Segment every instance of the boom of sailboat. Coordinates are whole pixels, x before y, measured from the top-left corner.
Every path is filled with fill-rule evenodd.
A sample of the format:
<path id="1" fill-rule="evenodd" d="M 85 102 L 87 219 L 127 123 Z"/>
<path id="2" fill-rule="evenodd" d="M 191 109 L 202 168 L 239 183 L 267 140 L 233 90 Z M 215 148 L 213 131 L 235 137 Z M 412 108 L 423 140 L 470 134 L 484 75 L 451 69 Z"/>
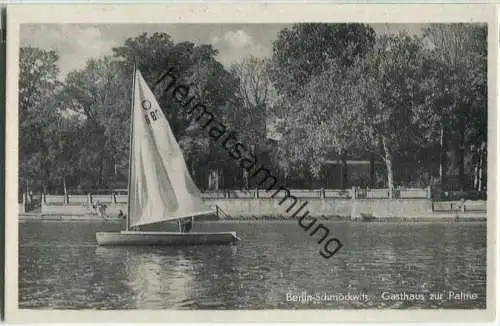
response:
<path id="1" fill-rule="evenodd" d="M 96 232 L 96 240 L 99 245 L 179 245 L 206 244 L 224 244 L 236 242 L 240 240 L 235 232 L 181 232 L 145 231 L 140 228 L 155 226 L 161 227 L 166 222 L 177 222 L 186 218 L 192 221 L 197 217 L 208 215 L 217 215 L 216 211 L 207 206 L 201 198 L 201 193 L 191 178 L 180 147 L 174 136 L 170 126 L 153 93 L 142 76 L 139 70 L 134 68 L 134 78 L 131 111 L 131 125 L 129 163 L 128 208 L 126 228 L 119 232 Z"/>

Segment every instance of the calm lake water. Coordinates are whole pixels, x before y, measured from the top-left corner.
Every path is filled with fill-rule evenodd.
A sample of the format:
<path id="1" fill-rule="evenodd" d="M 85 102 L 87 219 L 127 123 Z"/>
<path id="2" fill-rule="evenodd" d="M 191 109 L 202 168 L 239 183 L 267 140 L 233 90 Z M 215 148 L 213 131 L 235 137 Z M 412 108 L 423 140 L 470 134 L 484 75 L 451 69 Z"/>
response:
<path id="1" fill-rule="evenodd" d="M 338 253 L 328 260 L 319 255 L 322 246 L 293 221 L 281 222 L 213 222 L 196 224 L 193 231 L 236 231 L 242 240 L 239 244 L 226 246 L 160 247 L 97 247 L 95 240 L 95 231 L 119 231 L 122 227 L 121 223 L 88 222 L 52 222 L 31 221 L 20 223 L 19 280 L 19 308 L 60 309 L 253 309 L 330 308 L 334 309 L 387 308 L 486 308 L 486 222 L 452 223 L 370 223 L 323 222 L 344 245 Z"/>

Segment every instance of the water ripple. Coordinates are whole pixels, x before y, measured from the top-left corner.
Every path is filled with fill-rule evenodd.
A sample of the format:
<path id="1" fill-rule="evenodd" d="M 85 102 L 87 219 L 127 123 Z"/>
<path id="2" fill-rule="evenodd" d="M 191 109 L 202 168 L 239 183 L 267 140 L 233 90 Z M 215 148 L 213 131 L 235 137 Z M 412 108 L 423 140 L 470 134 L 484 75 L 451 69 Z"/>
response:
<path id="1" fill-rule="evenodd" d="M 20 223 L 19 308 L 56 309 L 220 309 L 331 309 L 486 308 L 486 223 L 331 223 L 331 229 L 345 246 L 329 260 L 319 256 L 320 244 L 294 223 L 262 223 L 250 222 L 197 224 L 195 231 L 236 231 L 244 240 L 235 246 L 195 246 L 183 248 L 163 247 L 112 248 L 95 246 L 95 232 L 119 230 L 120 224 L 78 223 Z M 384 300 L 381 293 L 413 292 L 428 295 L 435 292 L 447 294 L 450 290 L 477 293 L 478 300 L 450 300 L 446 297 L 439 300 Z M 287 299 L 287 295 L 304 293 L 308 294 L 329 295 L 365 293 L 367 300 L 325 300 L 318 302 L 294 302 Z"/>

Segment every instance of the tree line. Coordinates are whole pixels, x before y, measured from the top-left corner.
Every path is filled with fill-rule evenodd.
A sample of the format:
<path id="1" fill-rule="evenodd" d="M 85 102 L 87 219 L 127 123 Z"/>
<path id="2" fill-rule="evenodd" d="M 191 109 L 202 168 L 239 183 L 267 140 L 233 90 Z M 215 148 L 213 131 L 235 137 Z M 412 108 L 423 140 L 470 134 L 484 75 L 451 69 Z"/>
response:
<path id="1" fill-rule="evenodd" d="M 87 189 L 126 188 L 127 181 L 130 109 L 133 66 L 137 66 L 155 94 L 181 146 L 194 179 L 202 189 L 209 187 L 210 181 L 222 177 L 219 187 L 236 189 L 252 187 L 246 174 L 183 113 L 178 102 L 162 92 L 163 87 L 154 83 L 168 69 L 173 68 L 192 94 L 203 101 L 224 124 L 238 132 L 238 137 L 262 163 L 282 177 L 289 188 L 325 187 L 324 174 L 332 157 L 339 157 L 343 167 L 343 180 L 348 178 L 347 158 L 367 155 L 372 163 L 382 161 L 385 172 L 382 181 L 368 180 L 368 187 L 423 186 L 486 190 L 487 126 L 487 26 L 477 24 L 435 24 L 424 27 L 420 36 L 406 34 L 377 35 L 368 24 L 296 24 L 279 32 L 270 58 L 247 57 L 226 69 L 217 59 L 218 51 L 212 45 L 173 41 L 167 33 L 144 34 L 129 38 L 110 55 L 88 60 L 84 68 L 70 72 L 63 80 L 59 78 L 58 55 L 56 51 L 30 47 L 20 48 L 19 109 L 19 165 L 20 185 L 37 191 L 60 192 L 78 188 Z M 279 137 L 275 141 L 268 137 L 271 124 Z"/>

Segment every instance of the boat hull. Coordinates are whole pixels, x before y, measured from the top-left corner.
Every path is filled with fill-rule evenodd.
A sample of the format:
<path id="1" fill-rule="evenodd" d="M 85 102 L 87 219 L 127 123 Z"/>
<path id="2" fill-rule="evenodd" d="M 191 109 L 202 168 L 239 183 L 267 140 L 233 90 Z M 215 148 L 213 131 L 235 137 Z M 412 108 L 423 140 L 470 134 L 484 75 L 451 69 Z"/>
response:
<path id="1" fill-rule="evenodd" d="M 99 246 L 128 246 L 151 245 L 171 246 L 178 245 L 189 245 L 212 244 L 230 244 L 241 240 L 237 237 L 235 232 L 221 232 L 207 233 L 195 232 L 191 233 L 169 232 L 156 232 L 134 231 L 123 231 L 119 232 L 96 232 L 96 239 Z"/>

